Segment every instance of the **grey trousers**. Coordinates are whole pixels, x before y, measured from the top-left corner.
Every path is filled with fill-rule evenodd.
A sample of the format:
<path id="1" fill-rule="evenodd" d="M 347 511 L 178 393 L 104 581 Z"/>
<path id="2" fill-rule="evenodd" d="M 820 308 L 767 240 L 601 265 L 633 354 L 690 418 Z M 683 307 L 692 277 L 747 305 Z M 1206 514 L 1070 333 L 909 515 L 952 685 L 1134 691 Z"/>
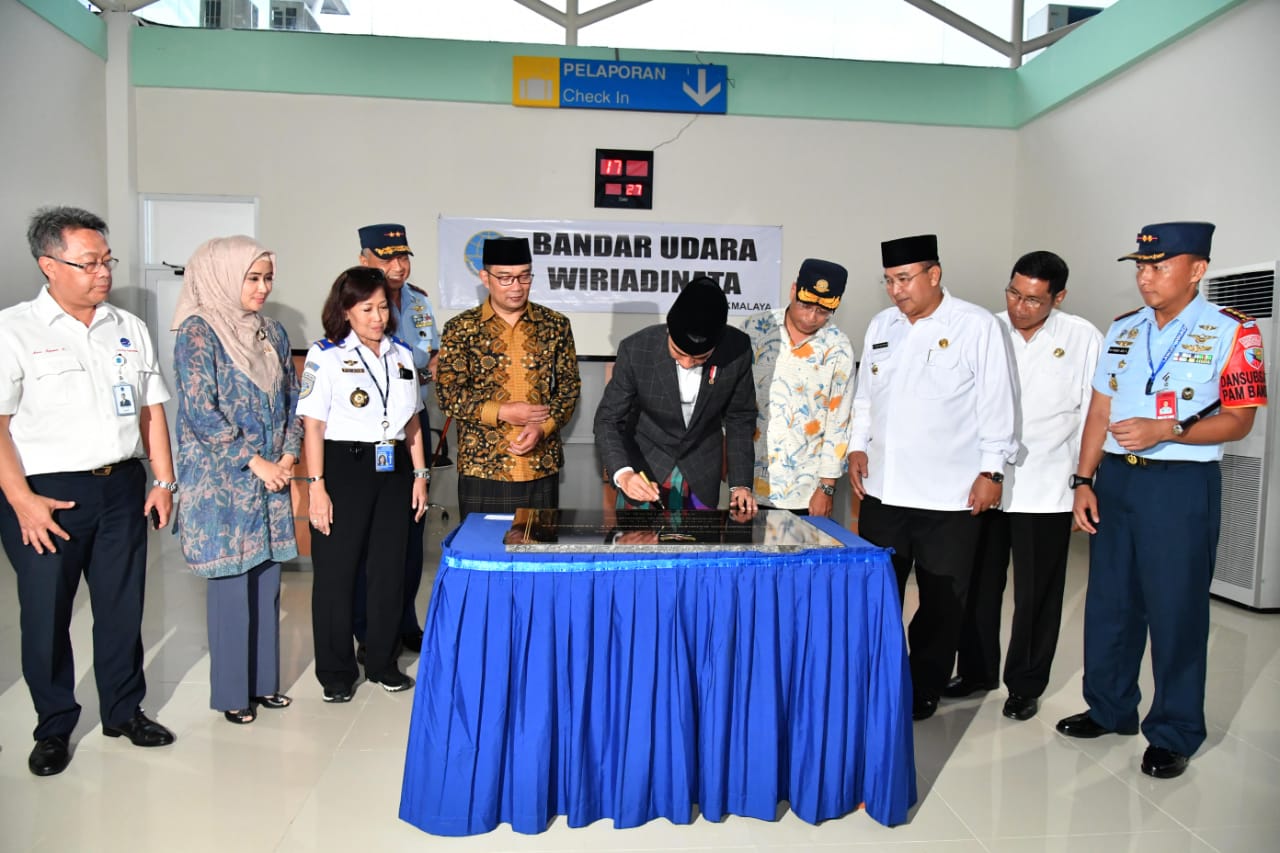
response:
<path id="1" fill-rule="evenodd" d="M 209 580 L 207 599 L 207 619 L 210 654 L 211 708 L 222 711 L 250 708 L 250 697 L 271 695 L 279 689 L 279 614 L 280 564 L 267 561 L 240 575 Z"/>

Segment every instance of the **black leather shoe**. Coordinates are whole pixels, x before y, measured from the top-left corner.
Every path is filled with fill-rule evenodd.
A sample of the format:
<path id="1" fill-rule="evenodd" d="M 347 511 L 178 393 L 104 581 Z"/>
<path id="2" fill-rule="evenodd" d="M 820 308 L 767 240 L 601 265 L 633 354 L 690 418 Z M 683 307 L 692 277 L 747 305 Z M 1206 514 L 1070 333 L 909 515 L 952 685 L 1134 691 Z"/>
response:
<path id="1" fill-rule="evenodd" d="M 1035 715 L 1038 709 L 1038 698 L 1022 696 L 1011 692 L 1003 707 L 1003 716 L 1012 719 L 1022 721 L 1028 720 Z"/>
<path id="2" fill-rule="evenodd" d="M 1062 719 L 1056 725 L 1057 731 L 1069 737 L 1082 738 L 1094 738 L 1108 734 L 1134 735 L 1139 730 L 1135 727 L 1115 730 L 1106 728 L 1092 719 L 1088 710 Z"/>
<path id="3" fill-rule="evenodd" d="M 912 713 L 912 720 L 919 721 L 927 719 L 934 715 L 938 706 L 938 698 L 915 697 L 913 700 Z"/>
<path id="4" fill-rule="evenodd" d="M 102 733 L 109 737 L 127 737 L 133 745 L 141 747 L 158 747 L 173 744 L 176 736 L 164 726 L 146 717 L 140 708 L 130 720 L 117 726 L 102 725 Z"/>
<path id="5" fill-rule="evenodd" d="M 366 674 L 367 678 L 370 682 L 380 684 L 386 692 L 398 692 L 410 689 L 414 686 L 414 679 L 407 675 L 398 671 L 394 671 L 388 675 L 381 677 L 376 677 Z"/>
<path id="6" fill-rule="evenodd" d="M 323 701 L 327 703 L 346 703 L 351 701 L 353 697 L 353 693 L 352 688 L 346 687 L 325 687 L 323 691 Z"/>
<path id="7" fill-rule="evenodd" d="M 1164 748 L 1150 745 L 1145 751 L 1140 770 L 1145 774 L 1157 778 L 1166 779 L 1178 777 L 1186 770 L 1189 761 L 1188 757 Z"/>
<path id="8" fill-rule="evenodd" d="M 71 758 L 68 738 L 64 736 L 52 736 L 36 741 L 28 760 L 28 766 L 31 773 L 42 777 L 56 775 L 62 772 L 69 764 Z"/>
<path id="9" fill-rule="evenodd" d="M 415 630 L 401 635 L 401 642 L 403 650 L 416 653 L 420 653 L 423 640 L 423 632 L 420 630 Z"/>
<path id="10" fill-rule="evenodd" d="M 988 692 L 996 688 L 997 684 L 985 684 L 958 676 L 949 681 L 943 691 L 943 696 L 950 698 L 964 698 L 979 692 Z"/>

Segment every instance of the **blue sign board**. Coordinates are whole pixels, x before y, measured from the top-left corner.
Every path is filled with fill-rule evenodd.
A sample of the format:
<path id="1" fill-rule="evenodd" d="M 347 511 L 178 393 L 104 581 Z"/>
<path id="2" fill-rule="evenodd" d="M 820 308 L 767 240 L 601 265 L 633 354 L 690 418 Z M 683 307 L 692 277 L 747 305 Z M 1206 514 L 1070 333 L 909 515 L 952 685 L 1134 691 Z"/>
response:
<path id="1" fill-rule="evenodd" d="M 724 114 L 727 110 L 727 66 L 543 57 L 514 57 L 513 102 L 518 105 L 571 108 Z"/>

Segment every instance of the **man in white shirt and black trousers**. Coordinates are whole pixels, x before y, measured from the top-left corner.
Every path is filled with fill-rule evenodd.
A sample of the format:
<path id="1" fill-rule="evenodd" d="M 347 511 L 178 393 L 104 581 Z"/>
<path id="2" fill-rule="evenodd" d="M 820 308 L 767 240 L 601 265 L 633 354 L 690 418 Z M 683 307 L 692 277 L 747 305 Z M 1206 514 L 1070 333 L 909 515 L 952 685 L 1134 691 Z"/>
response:
<path id="1" fill-rule="evenodd" d="M 932 716 L 952 670 L 980 529 L 980 514 L 1000 506 L 1005 468 L 1017 451 L 1013 374 L 1003 328 L 989 311 L 951 296 L 943 287 L 936 235 L 919 235 L 881 243 L 885 288 L 896 305 L 874 316 L 866 334 L 855 396 L 848 465 L 852 488 L 862 500 L 859 533 L 873 544 L 892 549 L 901 600 L 914 565 L 920 604 L 908 628 L 913 689 L 913 720 Z"/>
<path id="2" fill-rule="evenodd" d="M 88 586 L 93 615 L 93 659 L 102 734 L 145 748 L 173 744 L 174 733 L 144 715 L 140 705 L 146 690 L 141 639 L 147 547 L 147 516 L 157 528 L 168 524 L 176 488 L 163 403 L 169 399 L 145 325 L 137 317 L 108 303 L 116 261 L 106 240 L 107 226 L 98 216 L 76 207 L 53 207 L 36 212 L 28 230 L 28 243 L 47 284 L 34 299 L 0 311 L 0 537 L 16 573 L 21 617 L 22 670 L 38 717 L 28 768 L 37 777 L 60 774 L 71 760 L 69 740 L 82 710 L 75 697 L 76 673 L 69 631 L 76 592 L 82 574 Z M 154 479 L 149 481 L 140 459 L 146 452 Z"/>
<path id="3" fill-rule="evenodd" d="M 1015 264 L 1005 291 L 1007 310 L 996 315 L 1007 335 L 1016 362 L 1022 447 L 1004 482 L 1003 508 L 987 513 L 980 542 L 958 652 L 957 675 L 943 692 L 946 697 L 959 698 L 994 689 L 999 681 L 1001 608 L 1011 555 L 1014 580 L 1014 609 L 1011 634 L 1005 657 L 1004 682 L 1009 692 L 1002 714 L 1014 720 L 1028 720 L 1038 711 L 1038 699 L 1046 689 L 1058 639 L 1072 523 L 1073 494 L 1068 485 L 1079 458 L 1081 432 L 1092 395 L 1092 378 L 1101 345 L 1101 332 L 1087 320 L 1058 310 L 1065 298 L 1069 268 L 1057 254 L 1039 250 L 1022 256 Z"/>

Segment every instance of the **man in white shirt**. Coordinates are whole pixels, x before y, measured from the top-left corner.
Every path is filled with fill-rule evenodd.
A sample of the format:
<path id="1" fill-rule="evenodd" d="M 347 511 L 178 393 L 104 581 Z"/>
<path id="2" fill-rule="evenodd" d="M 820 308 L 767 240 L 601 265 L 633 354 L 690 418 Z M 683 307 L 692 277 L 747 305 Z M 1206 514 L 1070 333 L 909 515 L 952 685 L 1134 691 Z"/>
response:
<path id="1" fill-rule="evenodd" d="M 1018 259 L 1005 292 L 1008 310 L 997 315 L 1008 337 L 1017 368 L 1022 447 L 1005 481 L 1003 507 L 987 514 L 968 596 L 967 610 L 958 650 L 958 673 L 943 693 L 952 699 L 995 689 L 999 670 L 1001 608 L 1011 554 L 1014 578 L 1014 612 L 1003 681 L 1010 692 L 1002 713 L 1012 719 L 1027 720 L 1038 711 L 1038 699 L 1046 688 L 1058 639 L 1072 521 L 1073 496 L 1068 482 L 1077 465 L 1084 420 L 1092 394 L 1092 378 L 1101 345 L 1101 332 L 1085 319 L 1057 310 L 1066 296 L 1067 264 L 1053 252 L 1035 251 Z"/>
<path id="2" fill-rule="evenodd" d="M 27 240 L 47 283 L 36 298 L 0 312 L 0 538 L 16 573 L 21 616 L 22 669 L 38 716 L 28 770 L 41 777 L 64 771 L 71 758 L 69 740 L 81 713 L 74 694 L 76 677 L 69 632 L 74 599 L 81 575 L 85 576 L 93 612 L 94 671 L 103 734 L 127 738 L 136 746 L 155 747 L 173 743 L 174 733 L 146 717 L 139 705 L 146 691 L 141 638 L 147 542 L 146 517 L 160 528 L 168 523 L 176 490 L 163 402 L 169 399 L 145 325 L 136 317 L 107 303 L 116 262 L 106 241 L 106 224 L 94 214 L 76 208 L 58 207 L 39 210 L 30 223 Z M 146 449 L 154 478 L 149 487 L 139 458 Z"/>
<path id="3" fill-rule="evenodd" d="M 1013 372 L 1002 326 L 989 311 L 951 296 L 941 285 L 942 272 L 935 235 L 919 235 L 881 243 L 885 287 L 895 306 L 876 314 L 867 331 L 858 376 L 848 462 L 851 484 L 861 500 L 860 534 L 876 545 L 894 548 L 893 562 L 902 599 L 911 569 L 915 568 L 920 603 L 908 629 L 913 690 L 913 719 L 922 720 L 932 716 L 952 670 L 980 529 L 980 514 L 1000 506 L 1005 468 L 1017 451 Z"/>
<path id="4" fill-rule="evenodd" d="M 743 326 L 751 340 L 753 374 L 758 408 L 755 442 L 754 491 L 764 505 L 825 517 L 831 514 L 836 482 L 845 472 L 854 372 L 853 346 L 843 331 L 830 322 L 848 283 L 845 267 L 825 260 L 805 259 L 791 288 L 787 307 L 751 316 Z"/>

